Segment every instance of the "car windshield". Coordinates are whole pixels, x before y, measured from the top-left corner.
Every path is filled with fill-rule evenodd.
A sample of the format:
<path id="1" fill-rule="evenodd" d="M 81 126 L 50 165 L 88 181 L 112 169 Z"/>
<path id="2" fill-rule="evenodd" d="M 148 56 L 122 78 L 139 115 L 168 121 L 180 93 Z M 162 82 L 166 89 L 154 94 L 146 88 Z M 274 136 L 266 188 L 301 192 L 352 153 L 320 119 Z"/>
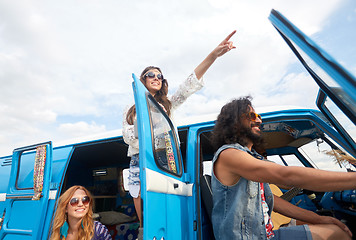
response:
<path id="1" fill-rule="evenodd" d="M 315 168 L 326 170 L 343 172 L 350 171 L 356 171 L 356 160 L 328 137 L 326 140 L 320 138 L 313 141 L 298 148 L 298 150 L 309 163 Z M 293 166 L 305 166 L 298 158 L 295 154 L 288 154 L 286 155 L 276 155 L 268 156 L 268 160 L 270 160 L 274 162 L 282 165 Z M 329 141 L 334 145 L 339 149 L 334 150 L 327 141 Z"/>

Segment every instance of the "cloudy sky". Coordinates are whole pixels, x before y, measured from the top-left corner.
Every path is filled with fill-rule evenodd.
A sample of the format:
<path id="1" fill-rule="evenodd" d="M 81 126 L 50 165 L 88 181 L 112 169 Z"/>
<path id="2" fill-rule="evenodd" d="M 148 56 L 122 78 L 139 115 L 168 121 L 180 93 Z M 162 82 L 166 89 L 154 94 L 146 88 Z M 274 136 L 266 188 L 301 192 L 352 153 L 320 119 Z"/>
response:
<path id="1" fill-rule="evenodd" d="M 255 107 L 268 107 L 281 105 L 314 108 L 316 85 L 303 69 L 287 46 L 268 20 L 268 16 L 272 8 L 278 10 L 356 76 L 356 31 L 356 2 L 352 0 L 268 0 L 182 0 L 178 1 L 162 0 L 100 0 L 22 1 L 0 0 L 0 156 L 9 155 L 15 148 L 50 140 L 58 141 L 120 129 L 122 125 L 122 113 L 124 108 L 133 102 L 131 73 L 140 74 L 144 67 L 151 65 L 160 66 L 169 82 L 170 92 L 174 91 L 215 46 L 233 30 L 238 30 L 232 40 L 237 48 L 217 60 L 204 77 L 206 85 L 202 90 L 192 96 L 175 114 L 176 119 L 206 114 L 217 114 L 224 103 L 235 97 L 252 94 Z"/>

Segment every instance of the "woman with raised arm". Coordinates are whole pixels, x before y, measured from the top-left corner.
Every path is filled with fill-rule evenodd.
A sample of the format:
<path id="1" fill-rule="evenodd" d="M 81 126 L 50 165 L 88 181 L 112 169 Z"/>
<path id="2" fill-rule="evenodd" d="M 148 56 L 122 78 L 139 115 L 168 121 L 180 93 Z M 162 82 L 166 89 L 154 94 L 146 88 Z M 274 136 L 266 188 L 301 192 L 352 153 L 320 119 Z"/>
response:
<path id="1" fill-rule="evenodd" d="M 218 57 L 235 48 L 230 39 L 235 33 L 237 31 L 233 31 L 196 67 L 193 73 L 189 75 L 187 79 L 181 84 L 176 92 L 170 97 L 167 96 L 168 92 L 168 82 L 164 77 L 160 68 L 152 66 L 146 67 L 140 75 L 140 80 L 150 93 L 166 112 L 169 117 L 171 117 L 173 111 L 177 109 L 191 95 L 202 88 L 204 84 L 202 78 L 205 73 Z M 129 191 L 134 200 L 134 205 L 142 227 L 141 210 L 140 185 L 139 162 L 139 143 L 134 132 L 134 122 L 136 119 L 136 111 L 135 106 L 133 106 L 126 111 L 125 111 L 123 119 L 123 133 L 124 141 L 129 145 L 128 152 L 128 156 L 131 157 L 129 176 Z"/>

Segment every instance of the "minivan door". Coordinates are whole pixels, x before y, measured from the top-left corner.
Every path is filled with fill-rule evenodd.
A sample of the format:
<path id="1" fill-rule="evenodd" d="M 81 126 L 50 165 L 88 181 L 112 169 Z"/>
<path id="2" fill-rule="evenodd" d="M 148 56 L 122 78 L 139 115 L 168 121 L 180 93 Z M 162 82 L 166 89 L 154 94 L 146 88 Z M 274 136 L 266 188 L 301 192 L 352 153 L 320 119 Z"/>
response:
<path id="1" fill-rule="evenodd" d="M 319 87 L 319 92 L 316 103 L 320 110 L 344 139 L 344 143 L 341 143 L 344 149 L 355 157 L 356 155 L 356 145 L 354 140 L 356 137 L 356 80 L 354 76 L 345 69 L 336 61 L 307 36 L 277 11 L 272 10 L 269 19 L 277 30 L 318 85 Z"/>
<path id="2" fill-rule="evenodd" d="M 133 75 L 134 80 L 133 85 L 137 117 L 137 126 L 139 142 L 140 173 L 141 185 L 141 192 L 143 215 L 143 233 L 144 239 L 188 239 L 193 230 L 193 221 L 189 220 L 189 213 L 194 211 L 193 206 L 189 206 L 189 199 L 192 195 L 193 184 L 189 183 L 189 178 L 184 171 L 177 133 L 175 128 L 166 113 L 135 75 Z"/>
<path id="3" fill-rule="evenodd" d="M 35 239 L 43 239 L 44 233 L 43 229 L 47 212 L 48 203 L 50 196 L 51 165 L 52 161 L 52 143 L 48 142 L 41 144 L 15 149 L 12 156 L 12 165 L 8 188 L 5 201 L 5 215 L 2 227 L 0 231 L 0 240 Z"/>

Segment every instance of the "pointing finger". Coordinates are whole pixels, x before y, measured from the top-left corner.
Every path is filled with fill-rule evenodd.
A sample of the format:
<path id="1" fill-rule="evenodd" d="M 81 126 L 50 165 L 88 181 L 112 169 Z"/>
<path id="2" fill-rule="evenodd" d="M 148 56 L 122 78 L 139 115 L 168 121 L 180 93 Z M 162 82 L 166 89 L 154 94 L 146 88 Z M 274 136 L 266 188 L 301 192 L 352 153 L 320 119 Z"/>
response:
<path id="1" fill-rule="evenodd" d="M 224 40 L 224 41 L 228 41 L 236 32 L 236 30 L 235 30 L 227 36 Z"/>

